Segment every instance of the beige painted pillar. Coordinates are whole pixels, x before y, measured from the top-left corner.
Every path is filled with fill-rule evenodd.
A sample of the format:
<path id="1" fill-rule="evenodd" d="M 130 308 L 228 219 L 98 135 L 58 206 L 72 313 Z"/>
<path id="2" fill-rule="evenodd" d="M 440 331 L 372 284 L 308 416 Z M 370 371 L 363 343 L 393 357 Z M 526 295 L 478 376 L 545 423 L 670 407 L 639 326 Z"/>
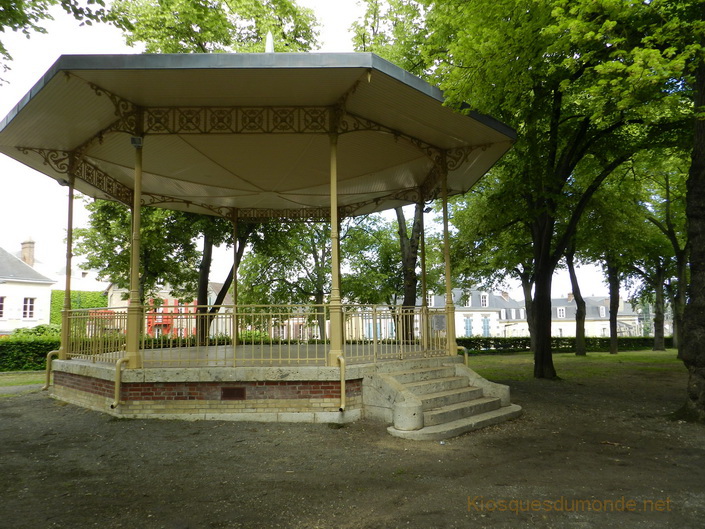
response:
<path id="1" fill-rule="evenodd" d="M 68 209 L 66 249 L 66 263 L 65 292 L 62 312 L 61 343 L 59 351 L 59 359 L 66 360 L 70 352 L 70 326 L 71 322 L 69 317 L 71 308 L 71 284 L 72 262 L 73 221 L 74 207 L 73 208 L 75 177 L 70 173 L 68 185 Z"/>
<path id="2" fill-rule="evenodd" d="M 340 259 L 338 206 L 337 187 L 337 150 L 338 134 L 333 132 L 330 136 L 330 171 L 331 245 L 332 285 L 329 307 L 330 315 L 330 346 L 327 365 L 335 367 L 338 363 L 338 356 L 343 354 L 343 319 L 340 286 Z"/>
<path id="3" fill-rule="evenodd" d="M 238 312 L 238 270 L 239 266 L 238 259 L 239 244 L 238 239 L 238 232 L 239 228 L 238 219 L 238 211 L 235 207 L 232 214 L 233 234 L 233 247 L 234 251 L 233 264 L 233 277 L 232 281 L 233 285 L 233 331 L 232 335 L 233 347 L 233 366 L 236 366 L 237 355 L 236 354 L 236 349 L 239 342 L 239 331 L 238 327 L 239 323 Z"/>
<path id="4" fill-rule="evenodd" d="M 457 354 L 457 346 L 455 332 L 455 312 L 452 294 L 452 281 L 450 259 L 449 222 L 448 213 L 447 170 L 442 178 L 443 221 L 443 236 L 446 292 L 445 297 L 447 343 L 449 356 L 453 356 Z"/>
<path id="5" fill-rule="evenodd" d="M 429 317 L 427 295 L 427 278 L 426 257 L 425 234 L 425 227 L 424 220 L 425 214 L 423 201 L 417 207 L 422 207 L 421 216 L 420 253 L 421 255 L 421 296 L 422 300 L 421 307 L 421 322 L 420 320 L 421 330 L 422 346 L 424 351 L 428 350 L 429 346 Z"/>
<path id="6" fill-rule="evenodd" d="M 128 360 L 127 367 L 132 369 L 141 367 L 140 342 L 140 336 L 143 323 L 144 313 L 140 297 L 139 279 L 140 257 L 140 246 L 142 175 L 142 160 L 143 156 L 142 137 L 135 141 L 133 137 L 133 144 L 135 151 L 134 192 L 132 210 L 132 231 L 130 273 L 130 288 L 127 315 L 127 332 L 126 355 Z"/>

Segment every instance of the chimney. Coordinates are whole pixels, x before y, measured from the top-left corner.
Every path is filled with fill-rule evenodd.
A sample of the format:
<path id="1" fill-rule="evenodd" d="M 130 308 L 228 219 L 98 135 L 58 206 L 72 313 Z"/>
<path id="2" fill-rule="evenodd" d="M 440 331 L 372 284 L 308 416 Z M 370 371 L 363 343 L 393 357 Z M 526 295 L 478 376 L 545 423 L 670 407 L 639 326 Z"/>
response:
<path id="1" fill-rule="evenodd" d="M 29 266 L 33 267 L 35 263 L 34 252 L 35 246 L 35 242 L 30 239 L 22 243 L 21 260 Z"/>
<path id="2" fill-rule="evenodd" d="M 574 299 L 574 294 L 571 292 L 569 292 L 567 296 L 567 300 L 568 302 L 572 302 Z"/>
<path id="3" fill-rule="evenodd" d="M 501 296 L 504 300 L 508 301 L 510 299 L 509 297 L 509 293 L 505 291 L 503 291 L 501 292 Z"/>

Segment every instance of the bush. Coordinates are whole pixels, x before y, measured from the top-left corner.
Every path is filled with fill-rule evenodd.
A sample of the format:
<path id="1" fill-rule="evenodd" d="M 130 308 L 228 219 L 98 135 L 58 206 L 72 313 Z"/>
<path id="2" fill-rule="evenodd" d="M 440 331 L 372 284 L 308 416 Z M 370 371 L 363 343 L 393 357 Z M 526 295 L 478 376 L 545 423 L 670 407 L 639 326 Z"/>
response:
<path id="1" fill-rule="evenodd" d="M 56 337 L 60 336 L 61 330 L 61 326 L 53 324 L 43 324 L 30 328 L 20 328 L 16 329 L 12 332 L 12 336 L 47 336 Z"/>
<path id="2" fill-rule="evenodd" d="M 61 340 L 57 337 L 45 336 L 21 336 L 17 337 L 11 336 L 0 341 L 0 371 L 28 371 L 45 369 L 46 365 L 46 357 L 48 353 L 59 348 Z"/>
<path id="3" fill-rule="evenodd" d="M 508 338 L 494 337 L 458 337 L 456 341 L 458 345 L 466 348 L 470 354 L 508 354 L 520 352 L 531 352 L 530 339 L 526 337 L 512 337 Z M 653 346 L 653 337 L 618 337 L 618 350 L 651 350 Z M 586 337 L 586 347 L 588 352 L 608 352 L 610 347 L 610 337 Z M 557 352 L 575 352 L 575 337 L 553 337 L 551 341 L 552 351 Z M 666 347 L 673 348 L 673 340 L 670 336 L 666 341 Z"/>

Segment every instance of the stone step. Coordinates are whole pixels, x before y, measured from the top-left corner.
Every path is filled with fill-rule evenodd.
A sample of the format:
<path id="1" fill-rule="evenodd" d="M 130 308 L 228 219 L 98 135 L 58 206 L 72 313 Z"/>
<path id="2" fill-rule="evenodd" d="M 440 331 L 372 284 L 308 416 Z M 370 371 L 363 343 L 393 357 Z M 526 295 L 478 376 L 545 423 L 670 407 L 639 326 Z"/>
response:
<path id="1" fill-rule="evenodd" d="M 376 368 L 378 373 L 388 374 L 390 373 L 433 367 L 441 367 L 447 365 L 452 365 L 458 363 L 462 363 L 463 358 L 459 356 L 457 357 L 444 357 L 422 358 L 412 359 L 390 362 L 381 362 L 377 363 Z"/>
<path id="2" fill-rule="evenodd" d="M 393 436 L 407 439 L 418 440 L 436 441 L 451 438 L 480 428 L 489 426 L 513 419 L 521 415 L 521 407 L 512 403 L 511 405 L 476 415 L 437 425 L 427 426 L 419 430 L 405 431 L 396 429 L 392 426 L 388 427 L 388 432 Z"/>
<path id="3" fill-rule="evenodd" d="M 455 368 L 448 366 L 439 366 L 437 367 L 428 367 L 390 373 L 388 374 L 400 383 L 405 384 L 438 378 L 447 378 L 455 375 Z"/>
<path id="4" fill-rule="evenodd" d="M 467 378 L 463 377 L 453 376 L 449 377 L 437 378 L 404 384 L 404 387 L 416 395 L 421 395 L 440 392 L 469 386 L 468 384 Z"/>
<path id="5" fill-rule="evenodd" d="M 458 388 L 420 395 L 424 411 L 476 399 L 483 396 L 483 392 L 481 388 L 470 386 Z"/>
<path id="6" fill-rule="evenodd" d="M 501 402 L 499 398 L 493 397 L 480 397 L 472 400 L 461 402 L 440 407 L 424 412 L 424 426 L 431 426 L 450 422 L 495 410 L 501 408 Z"/>

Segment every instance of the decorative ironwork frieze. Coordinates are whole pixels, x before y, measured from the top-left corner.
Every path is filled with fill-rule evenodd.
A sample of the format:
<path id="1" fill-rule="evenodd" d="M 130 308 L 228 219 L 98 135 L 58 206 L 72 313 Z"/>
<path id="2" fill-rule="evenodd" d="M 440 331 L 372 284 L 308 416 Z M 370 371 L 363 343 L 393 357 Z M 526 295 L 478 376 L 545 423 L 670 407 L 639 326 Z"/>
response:
<path id="1" fill-rule="evenodd" d="M 139 108 L 136 104 L 117 95 L 93 83 L 88 82 L 88 86 L 99 96 L 105 96 L 111 101 L 115 109 L 115 114 L 118 118 L 118 120 L 102 131 L 98 135 L 110 132 L 124 132 L 136 136 L 140 135 L 138 118 L 139 114 Z"/>
<path id="2" fill-rule="evenodd" d="M 132 203 L 133 191 L 94 165 L 84 159 L 80 158 L 73 152 L 25 147 L 16 148 L 24 154 L 34 153 L 40 156 L 48 166 L 58 173 L 62 174 L 71 175 L 85 182 L 109 196 L 128 205 Z"/>
<path id="3" fill-rule="evenodd" d="M 429 144 L 417 138 L 413 137 L 364 117 L 352 113 L 344 112 L 338 122 L 338 131 L 340 134 L 364 131 L 384 132 L 391 135 L 396 139 L 404 140 L 418 149 L 436 163 L 440 159 L 441 149 L 431 144 Z"/>
<path id="4" fill-rule="evenodd" d="M 151 107 L 144 109 L 143 130 L 145 134 L 264 134 L 287 133 L 291 134 L 314 133 L 324 134 L 328 132 L 331 109 L 327 107 Z"/>

